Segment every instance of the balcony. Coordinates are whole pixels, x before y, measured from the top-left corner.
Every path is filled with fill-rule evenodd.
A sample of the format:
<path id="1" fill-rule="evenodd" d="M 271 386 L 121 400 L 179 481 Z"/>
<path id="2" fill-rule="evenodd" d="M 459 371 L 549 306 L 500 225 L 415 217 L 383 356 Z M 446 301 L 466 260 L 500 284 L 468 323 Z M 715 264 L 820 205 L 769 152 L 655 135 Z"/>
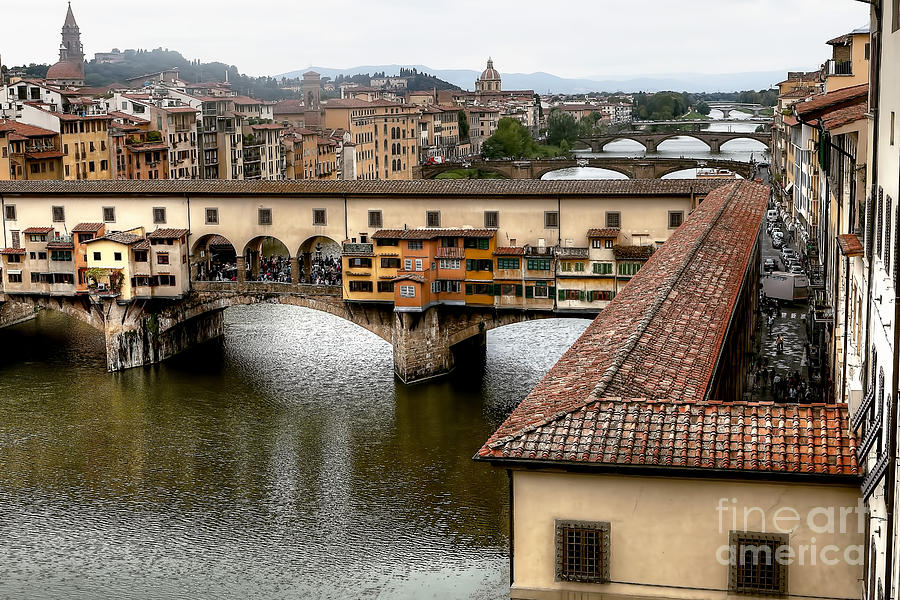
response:
<path id="1" fill-rule="evenodd" d="M 831 59 L 826 62 L 825 68 L 827 76 L 853 76 L 852 65 L 852 61 L 848 60 L 844 61 L 839 61 Z"/>

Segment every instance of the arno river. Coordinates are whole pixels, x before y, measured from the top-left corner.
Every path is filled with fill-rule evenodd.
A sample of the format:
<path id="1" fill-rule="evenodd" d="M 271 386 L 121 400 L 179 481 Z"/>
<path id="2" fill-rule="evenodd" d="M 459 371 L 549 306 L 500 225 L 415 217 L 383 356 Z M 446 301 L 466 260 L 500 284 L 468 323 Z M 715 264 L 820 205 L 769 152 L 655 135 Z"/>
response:
<path id="1" fill-rule="evenodd" d="M 508 595 L 508 485 L 506 473 L 471 460 L 474 452 L 586 326 L 587 320 L 551 320 L 515 325 L 489 332 L 487 355 L 439 382 L 404 387 L 393 380 L 391 347 L 374 335 L 334 316 L 295 307 L 265 305 L 227 309 L 225 338 L 152 368 L 107 374 L 102 337 L 89 327 L 51 312 L 0 333 L 0 598 L 355 598 L 500 598 Z"/>
<path id="2" fill-rule="evenodd" d="M 0 598 L 502 598 L 508 596 L 508 483 L 506 474 L 470 457 L 588 324 L 586 320 L 548 320 L 510 326 L 489 332 L 487 353 L 438 382 L 404 387 L 393 379 L 391 346 L 372 334 L 331 315 L 293 307 L 266 305 L 227 309 L 225 337 L 158 366 L 107 374 L 102 336 L 92 329 L 53 312 L 0 332 Z M 659 155 L 711 156 L 701 142 L 683 138 L 664 143 Z M 719 156 L 747 160 L 751 152 L 761 160 L 759 144 L 733 140 Z M 626 142 L 615 142 L 607 154 L 642 155 Z M 551 173 L 555 177 L 595 177 L 595 172 Z"/>

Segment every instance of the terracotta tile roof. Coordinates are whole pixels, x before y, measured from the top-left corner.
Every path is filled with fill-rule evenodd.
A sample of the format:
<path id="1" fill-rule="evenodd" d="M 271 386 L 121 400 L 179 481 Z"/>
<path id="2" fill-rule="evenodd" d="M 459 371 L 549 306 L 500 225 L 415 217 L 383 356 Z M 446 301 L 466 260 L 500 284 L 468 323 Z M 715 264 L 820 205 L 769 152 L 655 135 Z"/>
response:
<path id="1" fill-rule="evenodd" d="M 295 99 L 290 99 L 286 100 L 283 100 L 276 103 L 273 108 L 273 113 L 277 115 L 280 114 L 295 114 L 304 112 L 305 108 L 301 100 Z"/>
<path id="2" fill-rule="evenodd" d="M 796 88 L 779 96 L 780 98 L 789 99 L 796 99 L 805 98 L 813 95 L 818 93 L 818 90 L 816 88 L 806 87 L 799 87 L 801 88 Z"/>
<path id="3" fill-rule="evenodd" d="M 6 248 L 1 250 L 0 249 L 0 254 L 7 255 L 24 255 L 25 253 L 24 248 Z"/>
<path id="4" fill-rule="evenodd" d="M 859 472 L 856 457 L 856 442 L 849 432 L 847 409 L 844 405 L 799 405 L 737 402 L 733 403 L 614 398 L 593 400 L 573 411 L 544 419 L 512 438 L 495 439 L 479 451 L 478 457 L 489 459 L 518 459 L 632 466 L 771 473 L 775 472 L 856 477 Z"/>
<path id="5" fill-rule="evenodd" d="M 79 223 L 70 230 L 74 233 L 80 233 L 91 232 L 95 233 L 104 227 L 104 223 Z"/>
<path id="6" fill-rule="evenodd" d="M 403 237 L 404 230 L 389 229 L 383 229 L 379 230 L 372 234 L 371 239 L 399 239 Z"/>
<path id="7" fill-rule="evenodd" d="M 850 257 L 863 255 L 863 248 L 859 237 L 853 234 L 842 234 L 837 236 L 841 252 L 846 256 Z"/>
<path id="8" fill-rule="evenodd" d="M 620 230 L 619 228 L 595 228 L 593 229 L 589 229 L 587 235 L 588 239 L 595 238 L 614 238 L 619 236 Z"/>
<path id="9" fill-rule="evenodd" d="M 208 242 L 208 246 L 233 246 L 229 240 L 223 236 L 219 235 L 215 235 L 210 238 Z"/>
<path id="10" fill-rule="evenodd" d="M 148 152 L 162 150 L 168 150 L 169 148 L 168 144 L 164 143 L 154 143 L 146 143 L 132 144 L 128 145 L 128 149 L 133 152 Z M 167 154 L 163 159 L 168 159 Z"/>
<path id="11" fill-rule="evenodd" d="M 175 239 L 180 238 L 188 233 L 188 229 L 161 228 L 147 234 L 147 239 Z"/>
<path id="12" fill-rule="evenodd" d="M 58 133 L 54 131 L 30 125 L 15 121 L 7 121 L 6 124 L 10 126 L 15 133 L 21 136 L 28 137 L 39 137 L 57 135 Z"/>
<path id="13" fill-rule="evenodd" d="M 309 194 L 343 196 L 354 195 L 412 194 L 422 196 L 513 196 L 613 196 L 620 197 L 689 196 L 693 194 L 706 194 L 723 184 L 723 180 L 659 179 L 586 180 L 433 180 L 419 179 L 390 181 L 374 180 L 296 180 L 262 181 L 208 180 L 120 180 L 66 181 L 62 180 L 0 181 L 0 193 L 17 194 L 140 194 L 151 193 L 236 195 L 243 196 L 250 194 L 275 195 Z M 54 133 L 42 129 L 48 136 Z"/>
<path id="14" fill-rule="evenodd" d="M 43 159 L 60 158 L 66 155 L 59 151 L 43 151 L 41 152 L 26 152 L 25 154 L 28 158 L 39 159 L 37 160 Z"/>
<path id="15" fill-rule="evenodd" d="M 142 239 L 142 240 L 132 245 L 132 250 L 150 250 L 150 243 L 148 239 Z"/>
<path id="16" fill-rule="evenodd" d="M 47 244 L 47 249 L 74 249 L 74 243 L 70 241 L 51 240 Z"/>
<path id="17" fill-rule="evenodd" d="M 200 109 L 187 106 L 171 106 L 169 107 L 161 107 L 162 110 L 169 113 L 198 113 Z"/>
<path id="18" fill-rule="evenodd" d="M 498 256 L 524 256 L 524 247 L 497 247 L 493 253 L 493 255 Z"/>
<path id="19" fill-rule="evenodd" d="M 408 274 L 403 275 L 399 275 L 392 278 L 392 281 L 396 281 L 407 280 L 415 281 L 423 284 L 425 280 L 424 276 L 420 275 Z"/>
<path id="20" fill-rule="evenodd" d="M 52 227 L 30 227 L 21 232 L 24 234 L 47 234 L 53 231 L 55 229 Z"/>
<path id="21" fill-rule="evenodd" d="M 398 107 L 402 105 L 397 102 L 393 102 L 385 100 L 368 101 L 351 98 L 343 99 L 329 99 L 322 104 L 326 110 L 330 108 L 364 108 L 387 107 Z"/>
<path id="22" fill-rule="evenodd" d="M 823 114 L 822 121 L 826 129 L 832 130 L 866 119 L 867 104 L 861 102 L 855 105 Z"/>
<path id="23" fill-rule="evenodd" d="M 868 83 L 866 83 L 815 96 L 809 100 L 793 104 L 794 112 L 801 117 L 805 117 L 823 109 L 834 108 L 840 108 L 849 104 L 853 104 L 866 101 L 868 94 Z"/>
<path id="24" fill-rule="evenodd" d="M 251 129 L 260 130 L 281 130 L 286 128 L 283 125 L 275 123 L 264 123 L 262 124 L 258 124 L 250 125 Z"/>
<path id="25" fill-rule="evenodd" d="M 605 398 L 645 398 L 692 402 L 707 401 L 725 338 L 757 239 L 769 193 L 767 186 L 745 181 L 737 181 L 714 190 L 603 311 L 491 437 L 479 453 L 483 457 L 497 456 L 499 440 L 519 438 L 537 427 Z"/>
<path id="26" fill-rule="evenodd" d="M 135 234 L 124 232 L 112 232 L 100 237 L 94 238 L 84 243 L 89 244 L 100 241 L 111 241 L 127 245 L 131 245 L 141 241 L 143 238 Z"/>
<path id="27" fill-rule="evenodd" d="M 434 239 L 444 237 L 486 238 L 494 237 L 497 229 L 461 228 L 417 228 L 404 230 L 401 239 Z"/>
<path id="28" fill-rule="evenodd" d="M 653 246 L 627 246 L 615 245 L 613 248 L 614 255 L 617 260 L 648 260 L 653 255 L 654 251 Z"/>
<path id="29" fill-rule="evenodd" d="M 150 121 L 139 117 L 118 111 L 109 111 L 108 116 L 118 119 L 120 119 L 134 123 L 147 123 Z"/>
<path id="30" fill-rule="evenodd" d="M 569 259 L 588 258 L 589 254 L 589 249 L 586 247 L 561 247 L 556 250 L 556 255 L 558 259 Z"/>
<path id="31" fill-rule="evenodd" d="M 436 258 L 462 259 L 465 258 L 465 249 L 458 247 L 442 247 L 437 249 L 436 254 Z"/>

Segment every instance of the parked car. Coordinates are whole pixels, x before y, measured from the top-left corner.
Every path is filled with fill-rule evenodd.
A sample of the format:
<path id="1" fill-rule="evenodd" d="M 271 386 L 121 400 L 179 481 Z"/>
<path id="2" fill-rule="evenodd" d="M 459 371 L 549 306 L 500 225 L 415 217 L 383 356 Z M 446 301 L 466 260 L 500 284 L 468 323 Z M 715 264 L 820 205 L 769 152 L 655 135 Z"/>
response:
<path id="1" fill-rule="evenodd" d="M 784 247 L 781 251 L 781 255 L 783 260 L 793 259 L 797 258 L 796 252 L 792 248 Z"/>
<path id="2" fill-rule="evenodd" d="M 773 248 L 778 249 L 782 248 L 783 246 L 783 242 L 782 238 L 773 238 L 772 243 Z"/>
<path id="3" fill-rule="evenodd" d="M 788 272 L 792 273 L 793 274 L 804 274 L 804 271 L 802 267 L 798 264 L 792 264 L 790 267 Z"/>
<path id="4" fill-rule="evenodd" d="M 765 272 L 771 272 L 776 270 L 778 266 L 775 259 L 769 258 L 764 261 L 763 267 Z"/>
<path id="5" fill-rule="evenodd" d="M 777 221 L 778 217 L 778 211 L 774 209 L 769 209 L 767 213 L 766 217 L 769 222 L 773 222 Z"/>

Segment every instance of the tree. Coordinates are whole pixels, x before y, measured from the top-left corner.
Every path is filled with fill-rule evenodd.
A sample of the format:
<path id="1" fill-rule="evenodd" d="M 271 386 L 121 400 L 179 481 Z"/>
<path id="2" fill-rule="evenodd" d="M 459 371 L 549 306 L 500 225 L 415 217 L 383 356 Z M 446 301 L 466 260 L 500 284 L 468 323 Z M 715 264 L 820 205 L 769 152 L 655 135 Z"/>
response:
<path id="1" fill-rule="evenodd" d="M 551 145 L 558 146 L 563 140 L 567 140 L 570 144 L 576 140 L 578 135 L 578 125 L 572 115 L 564 111 L 558 110 L 553 110 L 547 118 L 547 143 Z"/>
<path id="2" fill-rule="evenodd" d="M 516 119 L 505 117 L 499 120 L 496 131 L 482 145 L 482 156 L 486 158 L 524 158 L 536 156 L 539 152 L 537 145 L 526 128 Z"/>
<path id="3" fill-rule="evenodd" d="M 699 101 L 694 108 L 695 108 L 696 112 L 702 115 L 707 116 L 710 114 L 711 110 L 710 106 L 704 101 Z"/>
<path id="4" fill-rule="evenodd" d="M 464 110 L 458 110 L 458 117 L 459 139 L 461 141 L 469 139 L 469 124 L 467 115 Z"/>

